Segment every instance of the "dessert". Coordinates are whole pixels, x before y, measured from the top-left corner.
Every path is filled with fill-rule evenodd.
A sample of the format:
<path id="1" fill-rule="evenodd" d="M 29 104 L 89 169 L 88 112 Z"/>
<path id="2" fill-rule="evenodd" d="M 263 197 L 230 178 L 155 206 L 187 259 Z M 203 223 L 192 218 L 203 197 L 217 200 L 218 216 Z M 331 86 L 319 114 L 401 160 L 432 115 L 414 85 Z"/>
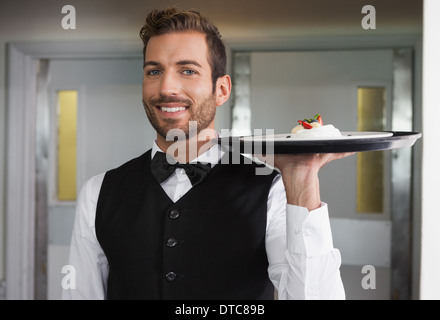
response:
<path id="1" fill-rule="evenodd" d="M 338 137 L 342 136 L 341 132 L 331 124 L 324 125 L 322 118 L 320 114 L 317 114 L 311 119 L 298 120 L 298 125 L 294 127 L 291 131 L 291 138 L 295 139 L 306 138 L 325 138 Z"/>

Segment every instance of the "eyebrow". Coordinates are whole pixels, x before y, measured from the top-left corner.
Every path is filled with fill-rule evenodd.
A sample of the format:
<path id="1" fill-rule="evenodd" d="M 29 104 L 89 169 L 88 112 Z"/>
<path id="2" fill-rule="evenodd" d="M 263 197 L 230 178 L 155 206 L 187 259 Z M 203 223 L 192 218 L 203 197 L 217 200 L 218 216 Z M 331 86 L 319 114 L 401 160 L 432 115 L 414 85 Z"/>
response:
<path id="1" fill-rule="evenodd" d="M 194 60 L 182 60 L 175 63 L 178 65 L 194 65 L 200 68 L 202 68 L 201 64 Z M 148 60 L 144 62 L 144 68 L 151 65 L 152 66 L 161 66 L 162 64 L 156 61 L 150 61 Z"/>

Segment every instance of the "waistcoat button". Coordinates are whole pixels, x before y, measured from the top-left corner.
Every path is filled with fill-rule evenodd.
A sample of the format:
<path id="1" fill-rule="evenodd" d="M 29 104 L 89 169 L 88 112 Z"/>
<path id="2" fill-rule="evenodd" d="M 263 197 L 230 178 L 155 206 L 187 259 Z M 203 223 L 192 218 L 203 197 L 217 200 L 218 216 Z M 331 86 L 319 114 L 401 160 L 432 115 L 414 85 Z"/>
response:
<path id="1" fill-rule="evenodd" d="M 167 239 L 166 245 L 168 246 L 166 247 L 171 247 L 169 248 L 176 246 L 177 244 L 177 240 L 175 238 L 171 237 L 172 238 Z"/>
<path id="2" fill-rule="evenodd" d="M 169 213 L 169 217 L 172 219 L 176 219 L 180 216 L 180 212 L 176 209 L 174 209 Z"/>
<path id="3" fill-rule="evenodd" d="M 177 275 L 173 272 L 168 272 L 165 276 L 166 280 L 171 282 L 176 280 Z"/>

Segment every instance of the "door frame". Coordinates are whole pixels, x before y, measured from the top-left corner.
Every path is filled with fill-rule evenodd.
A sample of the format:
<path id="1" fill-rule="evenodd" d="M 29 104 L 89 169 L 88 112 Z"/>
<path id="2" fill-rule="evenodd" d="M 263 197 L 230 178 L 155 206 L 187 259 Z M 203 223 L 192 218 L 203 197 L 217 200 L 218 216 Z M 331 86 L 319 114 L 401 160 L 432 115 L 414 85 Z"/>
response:
<path id="1" fill-rule="evenodd" d="M 6 272 L 4 284 L 4 291 L 5 299 L 12 300 L 20 300 L 47 299 L 47 273 L 47 226 L 43 223 L 36 224 L 37 217 L 44 222 L 47 215 L 44 211 L 47 206 L 47 198 L 42 199 L 36 195 L 41 194 L 36 163 L 36 158 L 40 147 L 36 140 L 38 111 L 36 102 L 37 94 L 36 90 L 39 62 L 43 59 L 115 58 L 129 58 L 142 56 L 142 44 L 138 41 L 122 40 L 118 41 L 39 42 L 26 42 L 8 43 L 7 48 L 7 98 L 6 105 L 7 115 L 6 180 Z"/>

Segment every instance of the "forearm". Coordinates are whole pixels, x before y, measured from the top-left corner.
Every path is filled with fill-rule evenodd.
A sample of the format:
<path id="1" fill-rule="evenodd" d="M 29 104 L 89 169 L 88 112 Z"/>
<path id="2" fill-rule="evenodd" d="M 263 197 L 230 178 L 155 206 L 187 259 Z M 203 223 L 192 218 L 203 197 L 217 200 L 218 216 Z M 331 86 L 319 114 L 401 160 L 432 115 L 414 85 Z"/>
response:
<path id="1" fill-rule="evenodd" d="M 278 292 L 279 300 L 302 299 L 345 299 L 345 294 L 339 270 L 341 263 L 340 251 L 333 247 L 333 243 L 327 205 L 322 202 L 320 208 L 310 212 L 306 208 L 297 206 L 286 206 L 285 222 L 284 228 L 288 234 L 281 233 L 281 220 L 273 226 L 274 232 L 270 232 L 271 236 L 267 238 L 267 247 L 270 261 L 269 274 Z"/>
<path id="2" fill-rule="evenodd" d="M 318 172 L 313 170 L 299 170 L 292 168 L 286 168 L 282 173 L 283 182 L 285 186 L 286 191 L 287 203 L 291 205 L 295 205 L 307 208 L 310 211 L 319 207 L 321 203 L 319 185 Z"/>

